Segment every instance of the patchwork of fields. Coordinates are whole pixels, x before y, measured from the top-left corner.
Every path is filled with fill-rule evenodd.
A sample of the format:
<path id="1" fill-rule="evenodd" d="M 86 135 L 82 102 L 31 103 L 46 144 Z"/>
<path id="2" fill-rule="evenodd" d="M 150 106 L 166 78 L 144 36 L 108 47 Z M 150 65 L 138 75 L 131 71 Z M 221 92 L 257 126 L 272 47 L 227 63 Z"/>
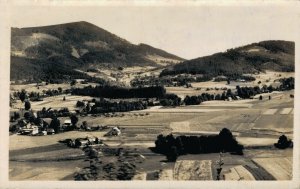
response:
<path id="1" fill-rule="evenodd" d="M 72 180 L 75 172 L 84 166 L 84 157 L 81 150 L 71 149 L 57 145 L 59 140 L 63 140 L 69 138 L 74 139 L 80 137 L 98 137 L 107 145 L 112 148 L 138 149 L 145 158 L 145 161 L 137 166 L 137 172 L 133 179 L 146 180 L 216 180 L 216 163 L 220 154 L 204 154 L 180 156 L 176 163 L 166 162 L 166 156 L 154 153 L 148 148 L 155 146 L 154 142 L 158 134 L 191 135 L 210 135 L 218 134 L 221 129 L 225 127 L 231 130 L 237 141 L 245 146 L 244 156 L 226 154 L 221 179 L 230 180 L 284 180 L 291 179 L 292 161 L 292 150 L 277 150 L 272 145 L 277 142 L 279 136 L 283 134 L 293 139 L 293 116 L 294 111 L 293 100 L 290 96 L 293 92 L 271 93 L 272 100 L 265 99 L 261 101 L 257 99 L 234 101 L 212 101 L 193 106 L 184 106 L 173 108 L 155 107 L 145 110 L 122 113 L 123 116 L 108 117 L 104 116 L 89 116 L 79 117 L 79 125 L 85 120 L 90 126 L 105 125 L 111 127 L 116 126 L 120 127 L 122 135 L 114 137 L 104 137 L 105 131 L 86 132 L 73 131 L 52 135 L 34 137 L 17 135 L 10 135 L 10 180 L 22 180 L 26 179 L 37 180 Z M 68 107 L 71 111 L 77 100 L 91 99 L 90 97 L 72 96 L 66 96 L 66 101 L 62 100 L 63 96 L 48 97 L 41 102 L 32 102 L 33 110 L 39 110 L 43 107 L 52 107 L 57 108 Z M 66 170 L 54 176 L 49 172 L 57 172 L 58 168 Z M 40 171 L 37 167 L 41 167 L 45 171 Z M 62 122 L 67 118 L 60 118 Z M 111 157 L 102 157 L 107 160 Z M 276 174 L 277 170 L 280 174 Z"/>

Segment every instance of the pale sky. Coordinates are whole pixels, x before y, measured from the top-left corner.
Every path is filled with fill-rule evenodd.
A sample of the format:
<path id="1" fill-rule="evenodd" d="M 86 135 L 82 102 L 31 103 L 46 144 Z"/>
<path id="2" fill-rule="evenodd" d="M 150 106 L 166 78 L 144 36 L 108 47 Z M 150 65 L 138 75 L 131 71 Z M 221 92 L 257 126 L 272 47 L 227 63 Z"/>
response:
<path id="1" fill-rule="evenodd" d="M 36 6 L 27 8 L 23 6 L 21 7 L 15 7 L 11 12 L 11 27 L 30 27 L 56 24 L 79 21 L 86 21 L 94 24 L 129 41 L 134 44 L 145 43 L 164 50 L 184 58 L 190 59 L 212 54 L 217 52 L 224 51 L 227 49 L 265 40 L 285 40 L 296 41 L 298 26 L 296 23 L 295 10 L 284 6 L 259 6 L 261 7 L 250 6 L 188 6 L 138 7 L 96 7 L 40 7 Z"/>

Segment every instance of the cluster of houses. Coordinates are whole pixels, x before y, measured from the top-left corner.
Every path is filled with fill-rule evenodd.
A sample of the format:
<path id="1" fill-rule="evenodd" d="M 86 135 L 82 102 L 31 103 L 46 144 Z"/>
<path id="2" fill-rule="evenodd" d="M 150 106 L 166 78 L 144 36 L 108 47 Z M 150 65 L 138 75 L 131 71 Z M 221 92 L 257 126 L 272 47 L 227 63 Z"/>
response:
<path id="1" fill-rule="evenodd" d="M 17 134 L 24 135 L 38 136 L 47 135 L 51 135 L 56 133 L 53 127 L 52 129 L 50 126 L 52 119 L 50 118 L 43 118 L 39 124 L 36 124 L 25 119 L 19 121 L 18 124 L 19 127 L 18 132 Z M 63 124 L 59 127 L 59 131 L 62 132 L 68 130 L 72 125 L 71 121 L 70 119 L 66 119 Z"/>
<path id="2" fill-rule="evenodd" d="M 20 135 L 40 136 L 47 135 L 52 135 L 61 132 L 69 131 L 74 129 L 73 125 L 70 118 L 64 120 L 63 124 L 59 124 L 58 128 L 53 128 L 52 124 L 50 123 L 54 120 L 51 118 L 35 118 L 36 114 L 34 113 L 35 120 L 39 120 L 38 121 L 34 121 L 26 119 L 19 119 L 19 121 L 14 125 L 15 127 L 15 132 Z M 87 131 L 100 131 L 104 130 L 109 129 L 109 131 L 104 135 L 107 136 L 117 136 L 121 134 L 121 129 L 118 127 L 113 127 L 109 128 L 108 126 L 103 126 L 91 127 L 87 125 L 86 121 L 84 121 L 82 125 L 78 128 L 76 129 Z"/>

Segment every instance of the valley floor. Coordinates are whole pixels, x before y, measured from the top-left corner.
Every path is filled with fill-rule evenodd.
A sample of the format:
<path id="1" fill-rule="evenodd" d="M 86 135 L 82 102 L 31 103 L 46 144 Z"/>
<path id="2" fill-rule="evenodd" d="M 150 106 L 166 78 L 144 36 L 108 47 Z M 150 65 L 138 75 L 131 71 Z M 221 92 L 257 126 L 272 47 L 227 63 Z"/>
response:
<path id="1" fill-rule="evenodd" d="M 9 176 L 10 180 L 74 180 L 74 173 L 87 166 L 82 150 L 69 148 L 63 144 L 58 143 L 59 140 L 90 136 L 96 136 L 103 140 L 108 147 L 115 148 L 136 149 L 145 157 L 144 161 L 137 164 L 138 173 L 133 179 L 161 180 L 186 179 L 191 180 L 195 179 L 216 180 L 216 162 L 219 158 L 219 154 L 211 154 L 183 155 L 178 158 L 176 163 L 166 162 L 166 157 L 162 155 L 153 153 L 149 148 L 154 146 L 154 142 L 158 134 L 167 134 L 171 133 L 175 135 L 184 134 L 190 135 L 209 134 L 216 134 L 225 127 L 231 130 L 239 142 L 245 146 L 244 155 L 242 156 L 225 153 L 223 157 L 224 163 L 221 179 L 230 180 L 288 180 L 292 178 L 292 160 L 293 154 L 292 149 L 280 150 L 273 147 L 279 136 L 283 134 L 293 139 L 293 117 L 294 99 L 289 97 L 294 91 L 271 93 L 272 101 L 265 98 L 261 101 L 257 99 L 234 101 L 213 101 L 194 106 L 185 106 L 174 108 L 165 108 L 159 107 L 140 111 L 128 112 L 122 117 L 96 117 L 88 116 L 79 118 L 79 123 L 86 120 L 89 125 L 97 125 L 120 126 L 122 133 L 119 137 L 104 137 L 105 132 L 72 131 L 53 135 L 30 137 L 32 136 L 10 135 L 10 149 Z M 198 173 L 205 174 L 200 177 L 186 174 L 196 167 L 200 168 Z M 110 160 L 111 156 L 104 156 L 102 160 Z M 192 161 L 187 163 L 184 168 L 182 161 Z M 276 169 L 271 167 L 276 165 Z"/>

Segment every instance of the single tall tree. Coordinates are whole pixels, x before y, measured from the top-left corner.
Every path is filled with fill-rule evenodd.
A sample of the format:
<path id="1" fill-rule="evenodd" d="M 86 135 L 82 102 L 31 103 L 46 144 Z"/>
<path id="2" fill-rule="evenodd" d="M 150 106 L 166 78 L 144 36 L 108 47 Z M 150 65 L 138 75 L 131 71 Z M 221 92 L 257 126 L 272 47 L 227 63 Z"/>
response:
<path id="1" fill-rule="evenodd" d="M 19 93 L 19 98 L 22 102 L 23 103 L 26 98 L 26 92 L 23 88 L 20 94 Z"/>
<path id="2" fill-rule="evenodd" d="M 24 107 L 25 105 L 25 110 L 30 110 L 31 106 L 30 102 L 28 101 L 29 100 L 25 101 Z"/>
<path id="3" fill-rule="evenodd" d="M 53 117 L 53 118 L 50 124 L 50 128 L 53 128 L 56 134 L 57 133 L 60 131 L 60 121 L 57 117 Z"/>
<path id="4" fill-rule="evenodd" d="M 74 127 L 75 127 L 78 121 L 78 117 L 77 116 L 73 114 L 72 116 L 71 114 L 70 120 L 71 118 L 71 122 L 73 126 Z"/>

